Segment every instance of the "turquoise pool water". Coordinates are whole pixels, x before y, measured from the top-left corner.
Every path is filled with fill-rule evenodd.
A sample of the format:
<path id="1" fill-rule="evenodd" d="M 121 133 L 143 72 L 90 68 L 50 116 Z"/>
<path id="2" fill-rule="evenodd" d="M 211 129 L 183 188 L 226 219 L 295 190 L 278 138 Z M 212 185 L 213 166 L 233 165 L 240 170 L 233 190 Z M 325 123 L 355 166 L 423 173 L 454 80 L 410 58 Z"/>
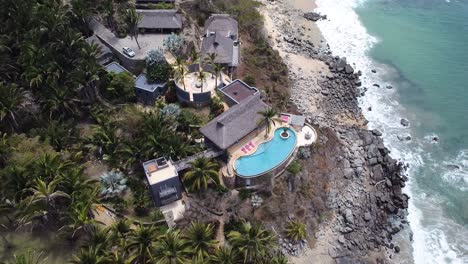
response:
<path id="1" fill-rule="evenodd" d="M 255 152 L 250 155 L 241 157 L 235 161 L 234 165 L 236 169 L 237 174 L 244 177 L 251 177 L 256 176 L 272 169 L 281 164 L 291 153 L 294 149 L 296 144 L 296 133 L 292 130 L 288 128 L 290 136 L 288 139 L 282 139 L 280 135 L 284 128 L 279 128 L 275 131 L 273 139 L 267 142 L 260 144 Z"/>

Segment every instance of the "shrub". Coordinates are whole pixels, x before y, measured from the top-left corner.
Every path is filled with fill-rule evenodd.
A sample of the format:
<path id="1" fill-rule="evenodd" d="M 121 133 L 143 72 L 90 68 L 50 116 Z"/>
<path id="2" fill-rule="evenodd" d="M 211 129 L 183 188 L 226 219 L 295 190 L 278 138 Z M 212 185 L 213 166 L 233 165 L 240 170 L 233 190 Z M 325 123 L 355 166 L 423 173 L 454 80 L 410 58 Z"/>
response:
<path id="1" fill-rule="evenodd" d="M 180 115 L 181 111 L 179 105 L 171 103 L 167 105 L 162 108 L 161 113 L 162 113 L 167 116 L 171 117 L 176 118 Z"/>
<path id="2" fill-rule="evenodd" d="M 113 99 L 119 99 L 125 101 L 133 99 L 135 97 L 134 90 L 134 79 L 128 72 L 122 72 L 117 74 L 113 73 L 109 73 L 111 80 L 105 91 L 107 96 Z"/>
<path id="3" fill-rule="evenodd" d="M 244 78 L 244 82 L 251 86 L 255 86 L 256 85 L 256 81 L 254 77 L 250 75 L 249 75 Z"/>
<path id="4" fill-rule="evenodd" d="M 124 23 L 119 23 L 115 28 L 115 35 L 119 38 L 125 38 L 127 36 L 128 32 L 127 25 Z"/>
<path id="5" fill-rule="evenodd" d="M 299 173 L 302 169 L 302 165 L 298 162 L 294 160 L 295 161 L 292 161 L 290 165 L 287 167 L 287 171 L 292 174 L 295 175 Z"/>
<path id="6" fill-rule="evenodd" d="M 146 57 L 146 63 L 147 67 L 150 67 L 154 65 L 163 63 L 167 63 L 163 53 L 161 50 L 152 50 L 150 51 L 149 51 Z"/>
<path id="7" fill-rule="evenodd" d="M 190 111 L 186 109 L 182 109 L 179 116 L 177 117 L 177 121 L 178 125 L 177 130 L 185 133 L 192 132 L 192 137 L 194 131 L 198 131 L 198 129 L 192 129 L 191 126 L 198 126 L 202 124 L 202 119 L 198 116 Z"/>
<path id="8" fill-rule="evenodd" d="M 299 221 L 291 221 L 288 225 L 287 230 L 286 228 L 287 237 L 290 239 L 297 241 L 305 239 L 307 235 L 306 228 L 304 224 Z"/>
<path id="9" fill-rule="evenodd" d="M 150 215 L 151 220 L 155 222 L 158 221 L 163 220 L 164 218 L 164 216 L 160 209 L 156 209 L 152 211 Z"/>
<path id="10" fill-rule="evenodd" d="M 162 51 L 160 50 L 152 50 L 146 55 L 147 77 L 148 82 L 153 83 L 161 82 L 162 83 L 167 82 L 171 78 L 172 74 L 172 68 L 167 62 Z"/>
<path id="11" fill-rule="evenodd" d="M 118 196 L 111 198 L 111 202 L 113 205 L 114 210 L 119 214 L 123 214 L 125 212 L 128 205 L 127 201 L 122 198 L 123 197 Z"/>
<path id="12" fill-rule="evenodd" d="M 249 198 L 251 194 L 251 191 L 248 189 L 243 188 L 239 190 L 239 196 L 241 200 L 245 200 Z"/>
<path id="13" fill-rule="evenodd" d="M 149 3 L 147 6 L 148 9 L 173 9 L 174 7 L 174 5 L 169 3 L 156 3 L 158 4 Z"/>
<path id="14" fill-rule="evenodd" d="M 121 194 L 127 187 L 126 182 L 127 184 L 127 181 L 124 177 L 122 173 L 118 172 L 110 171 L 112 172 L 107 172 L 102 175 L 99 177 L 101 184 L 101 194 L 105 197 L 113 197 Z"/>
<path id="15" fill-rule="evenodd" d="M 304 147 L 300 147 L 298 151 L 297 156 L 298 158 L 303 160 L 308 159 L 311 157 L 311 153 L 309 148 Z"/>
<path id="16" fill-rule="evenodd" d="M 211 117 L 215 117 L 219 115 L 224 112 L 224 106 L 222 100 L 217 96 L 216 96 L 211 99 L 210 108 L 210 115 Z"/>
<path id="17" fill-rule="evenodd" d="M 163 44 L 166 49 L 167 50 L 172 53 L 176 57 L 181 55 L 183 47 L 185 42 L 183 38 L 180 36 L 173 33 L 171 33 L 171 35 L 163 40 Z"/>
<path id="18" fill-rule="evenodd" d="M 167 63 L 160 63 L 162 64 L 158 64 L 148 67 L 147 66 L 147 71 L 146 76 L 149 83 L 164 83 L 168 81 L 171 77 L 172 75 L 172 67 Z"/>

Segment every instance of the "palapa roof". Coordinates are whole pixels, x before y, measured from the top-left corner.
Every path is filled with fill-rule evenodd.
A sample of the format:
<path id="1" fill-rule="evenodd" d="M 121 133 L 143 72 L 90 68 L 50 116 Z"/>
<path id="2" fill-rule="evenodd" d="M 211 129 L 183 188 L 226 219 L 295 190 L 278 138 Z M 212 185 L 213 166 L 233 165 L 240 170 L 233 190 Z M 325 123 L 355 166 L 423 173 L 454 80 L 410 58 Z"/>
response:
<path id="1" fill-rule="evenodd" d="M 215 61 L 215 63 L 237 65 L 238 61 L 238 47 L 233 43 L 238 40 L 238 22 L 226 14 L 212 14 L 205 23 L 205 36 L 202 42 L 201 51 L 204 56 L 209 53 L 213 53 L 217 54 Z"/>
<path id="2" fill-rule="evenodd" d="M 258 113 L 267 109 L 267 105 L 260 99 L 260 93 L 257 93 L 238 104 L 232 107 L 228 110 L 211 121 L 199 130 L 207 138 L 221 149 L 226 149 L 228 148 L 256 129 L 258 125 L 258 121 L 262 119 L 262 115 Z"/>
<path id="3" fill-rule="evenodd" d="M 148 10 L 138 9 L 137 12 L 142 15 L 142 18 L 138 25 L 138 28 L 157 29 L 182 29 L 182 15 L 177 13 L 177 10 L 173 9 L 167 10 Z"/>

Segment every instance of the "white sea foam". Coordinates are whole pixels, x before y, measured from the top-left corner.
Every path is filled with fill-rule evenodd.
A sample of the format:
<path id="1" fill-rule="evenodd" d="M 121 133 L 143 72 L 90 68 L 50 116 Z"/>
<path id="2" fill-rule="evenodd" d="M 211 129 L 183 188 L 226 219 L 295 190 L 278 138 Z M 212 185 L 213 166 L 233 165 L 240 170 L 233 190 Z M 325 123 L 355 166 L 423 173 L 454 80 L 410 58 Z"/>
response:
<path id="1" fill-rule="evenodd" d="M 366 29 L 361 23 L 357 14 L 354 10 L 366 0 L 317 0 L 317 11 L 328 16 L 328 20 L 318 22 L 319 27 L 334 55 L 346 56 L 349 63 L 355 63 L 356 68 L 363 71 L 362 82 L 364 87 L 368 88 L 366 96 L 360 99 L 362 110 L 372 107 L 373 111 L 363 111 L 369 122 L 369 127 L 378 129 L 383 132 L 385 144 L 389 147 L 394 158 L 405 161 L 411 165 L 408 175 L 410 179 L 405 190 L 411 197 L 409 204 L 409 213 L 408 217 L 413 234 L 413 258 L 415 263 L 462 263 L 465 255 L 453 245 L 466 245 L 465 236 L 467 232 L 459 225 L 444 217 L 441 207 L 435 202 L 435 198 L 419 189 L 415 180 L 412 176 L 417 169 L 424 164 L 422 156 L 427 154 L 426 147 L 427 141 L 417 140 L 409 145 L 397 140 L 397 135 L 410 132 L 410 128 L 403 128 L 400 124 L 400 119 L 407 114 L 398 102 L 398 86 L 393 83 L 383 83 L 383 79 L 388 81 L 395 70 L 388 66 L 377 63 L 367 56 L 368 51 L 379 41 L 376 37 L 369 35 Z M 396 88 L 391 90 L 373 87 L 374 82 L 383 87 L 391 85 Z M 459 158 L 468 164 L 468 153 L 467 155 Z M 453 173 L 446 176 L 447 180 L 452 180 Z M 377 70 L 377 74 L 371 73 L 371 69 Z"/>

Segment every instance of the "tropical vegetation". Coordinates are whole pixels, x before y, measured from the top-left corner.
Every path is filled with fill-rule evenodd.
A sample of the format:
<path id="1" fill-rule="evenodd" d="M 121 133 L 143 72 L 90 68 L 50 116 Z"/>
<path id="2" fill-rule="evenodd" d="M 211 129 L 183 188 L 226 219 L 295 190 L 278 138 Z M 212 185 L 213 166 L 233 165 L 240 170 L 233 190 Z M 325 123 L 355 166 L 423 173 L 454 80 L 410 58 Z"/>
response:
<path id="1" fill-rule="evenodd" d="M 134 105 L 133 76 L 127 73 L 112 74 L 105 71 L 97 59 L 101 48 L 84 40 L 92 34 L 87 25 L 88 17 L 95 15 L 118 36 L 130 35 L 139 46 L 137 25 L 141 18 L 129 1 L 103 0 L 75 0 L 67 1 L 45 0 L 4 0 L 0 12 L 2 23 L 0 30 L 0 168 L 0 236 L 3 244 L 11 254 L 6 263 L 47 263 L 47 252 L 23 252 L 20 244 L 10 239 L 18 234 L 45 235 L 73 253 L 70 263 L 263 263 L 267 260 L 282 259 L 274 247 L 275 237 L 262 225 L 245 223 L 226 233 L 227 243 L 219 242 L 219 223 L 215 221 L 196 221 L 185 227 L 168 228 L 161 219 L 165 217 L 161 211 L 154 209 L 141 167 L 143 161 L 162 156 L 174 160 L 180 160 L 203 150 L 198 129 L 206 120 L 199 114 L 163 98 L 158 106 L 144 108 Z M 191 168 L 183 176 L 185 187 L 196 197 L 209 188 L 219 189 L 221 185 L 218 163 L 201 157 L 191 162 Z M 149 52 L 146 62 L 146 74 L 150 82 L 166 82 L 172 78 L 172 68 L 165 60 L 160 50 Z M 184 41 L 174 34 L 165 41 L 166 49 L 178 56 L 174 73 L 179 79 L 185 77 L 187 55 L 183 53 Z M 211 55 L 203 62 L 195 51 L 191 57 L 192 62 L 209 63 L 217 85 L 223 68 L 215 63 L 215 55 Z M 219 114 L 224 108 L 218 97 L 212 107 L 213 114 Z M 198 76 L 200 84 L 205 82 L 209 73 L 203 72 Z"/>
<path id="2" fill-rule="evenodd" d="M 301 222 L 297 220 L 293 220 L 291 221 L 290 221 L 286 230 L 287 236 L 288 238 L 293 240 L 298 241 L 305 239 L 307 235 L 307 233 L 305 225 Z"/>
<path id="3" fill-rule="evenodd" d="M 274 109 L 270 107 L 266 108 L 268 109 L 258 112 L 258 114 L 262 117 L 258 122 L 259 126 L 260 124 L 264 124 L 266 129 L 265 130 L 265 138 L 268 137 L 269 134 L 273 125 L 274 127 L 276 124 L 278 112 Z"/>

